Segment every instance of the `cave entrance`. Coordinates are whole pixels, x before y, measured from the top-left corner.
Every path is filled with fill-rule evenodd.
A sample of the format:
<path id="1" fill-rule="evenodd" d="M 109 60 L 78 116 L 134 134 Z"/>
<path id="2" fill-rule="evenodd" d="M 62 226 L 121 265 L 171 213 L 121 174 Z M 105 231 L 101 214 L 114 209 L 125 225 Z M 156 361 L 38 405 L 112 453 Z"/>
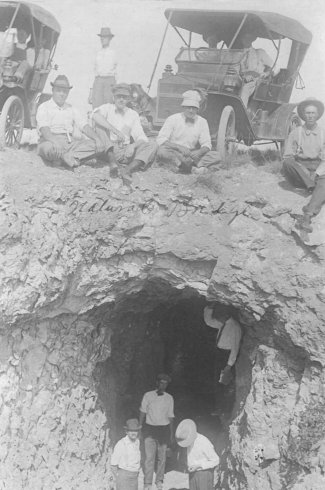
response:
<path id="1" fill-rule="evenodd" d="M 206 299 L 195 290 L 190 288 L 180 291 L 162 282 L 150 282 L 143 290 L 124 299 L 116 305 L 113 315 L 106 319 L 113 327 L 110 358 L 99 366 L 98 383 L 98 391 L 108 416 L 112 441 L 116 440 L 123 435 L 123 426 L 127 418 L 138 417 L 140 404 L 144 393 L 155 388 L 156 376 L 161 372 L 166 372 L 173 377 L 167 391 L 173 395 L 175 402 L 175 425 L 184 418 L 191 418 L 196 421 L 199 431 L 207 435 L 216 446 L 224 447 L 225 434 L 220 437 L 222 430 L 220 419 L 214 414 L 215 390 L 214 384 L 215 380 L 214 371 L 216 352 L 215 346 L 217 331 L 205 324 L 203 316 Z M 228 409 L 232 409 L 229 403 L 228 397 Z"/>

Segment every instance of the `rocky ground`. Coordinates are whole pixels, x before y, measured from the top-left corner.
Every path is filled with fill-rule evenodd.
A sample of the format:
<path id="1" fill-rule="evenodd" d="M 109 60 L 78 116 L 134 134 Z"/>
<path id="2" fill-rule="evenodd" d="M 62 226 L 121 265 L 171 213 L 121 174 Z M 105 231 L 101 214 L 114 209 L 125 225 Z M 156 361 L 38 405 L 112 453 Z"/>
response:
<path id="1" fill-rule="evenodd" d="M 237 367 L 237 400 L 229 421 L 229 440 L 222 456 L 220 488 L 239 490 L 319 490 L 324 487 L 324 418 L 325 308 L 323 213 L 316 219 L 314 234 L 302 237 L 293 226 L 308 197 L 285 185 L 275 162 L 264 166 L 234 161 L 230 168 L 222 168 L 211 174 L 179 175 L 165 169 L 152 168 L 145 173 L 136 174 L 131 188 L 124 186 L 120 179 L 111 180 L 107 167 L 81 167 L 75 170 L 47 167 L 31 152 L 6 150 L 0 154 L 1 189 L 0 194 L 0 300 L 1 316 L 0 383 L 1 389 L 0 434 L 2 462 L 0 473 L 1 486 L 7 490 L 80 489 L 105 490 L 110 475 L 109 460 L 110 429 L 96 383 L 96 366 L 110 358 L 112 351 L 111 337 L 116 337 L 119 326 L 115 319 L 121 311 L 134 315 L 154 310 L 159 304 L 192 295 L 229 303 L 240 310 L 245 337 Z M 167 487 L 186 488 L 186 475 L 174 474 Z M 132 355 L 128 352 L 127 365 L 132 367 Z"/>

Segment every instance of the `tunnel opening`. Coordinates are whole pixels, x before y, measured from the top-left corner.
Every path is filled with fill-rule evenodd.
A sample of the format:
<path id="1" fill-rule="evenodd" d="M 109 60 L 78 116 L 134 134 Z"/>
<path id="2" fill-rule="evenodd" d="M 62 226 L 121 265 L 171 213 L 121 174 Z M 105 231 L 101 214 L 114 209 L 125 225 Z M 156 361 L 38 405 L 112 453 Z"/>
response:
<path id="1" fill-rule="evenodd" d="M 140 404 L 145 392 L 155 389 L 156 377 L 161 372 L 166 372 L 173 378 L 167 390 L 175 399 L 175 428 L 179 421 L 185 418 L 192 418 L 197 424 L 198 430 L 209 438 L 220 455 L 228 441 L 228 427 L 222 416 L 229 420 L 236 403 L 236 380 L 224 388 L 217 402 L 218 409 L 216 413 L 216 379 L 215 375 L 217 330 L 208 326 L 204 320 L 203 312 L 207 303 L 206 298 L 190 287 L 178 291 L 163 281 L 150 281 L 141 290 L 126 297 L 116 304 L 113 311 L 106 312 L 103 306 L 95 312 L 97 325 L 109 325 L 112 332 L 110 357 L 97 365 L 95 375 L 99 397 L 105 410 L 110 428 L 110 437 L 113 443 L 123 436 L 123 426 L 128 418 L 138 417 Z"/>

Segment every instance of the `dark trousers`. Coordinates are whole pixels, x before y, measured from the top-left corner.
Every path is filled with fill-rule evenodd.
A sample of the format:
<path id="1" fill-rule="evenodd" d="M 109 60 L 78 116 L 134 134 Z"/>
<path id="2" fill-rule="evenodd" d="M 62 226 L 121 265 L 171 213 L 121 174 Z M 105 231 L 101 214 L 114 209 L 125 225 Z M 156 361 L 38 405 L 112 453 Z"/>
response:
<path id="1" fill-rule="evenodd" d="M 297 160 L 292 157 L 287 159 L 283 163 L 283 172 L 286 177 L 294 186 L 304 188 L 310 189 L 314 188 L 310 202 L 305 206 L 304 211 L 309 214 L 313 215 L 317 215 L 325 201 L 325 176 L 315 176 L 316 170 L 320 164 L 320 160 Z"/>
<path id="2" fill-rule="evenodd" d="M 206 469 L 208 470 L 203 470 L 190 473 L 189 476 L 189 490 L 213 490 L 214 470 L 212 469 Z"/>
<path id="3" fill-rule="evenodd" d="M 215 357 L 214 376 L 214 389 L 215 409 L 220 410 L 224 412 L 231 412 L 232 406 L 234 399 L 234 391 L 235 383 L 234 378 L 228 386 L 223 385 L 219 381 L 221 372 L 227 365 L 230 353 L 230 350 L 221 349 L 218 347 L 216 347 Z M 234 376 L 234 368 L 232 368 Z"/>
<path id="4" fill-rule="evenodd" d="M 163 482 L 164 478 L 166 459 L 167 446 L 168 444 L 170 433 L 170 429 L 169 425 L 165 426 L 151 426 L 146 424 L 144 431 L 144 448 L 145 452 L 144 471 L 144 484 L 148 486 L 152 484 L 156 460 L 157 458 L 156 475 L 156 483 Z"/>
<path id="5" fill-rule="evenodd" d="M 117 473 L 116 484 L 116 490 L 138 490 L 138 472 L 129 471 L 122 469 L 119 468 Z"/>

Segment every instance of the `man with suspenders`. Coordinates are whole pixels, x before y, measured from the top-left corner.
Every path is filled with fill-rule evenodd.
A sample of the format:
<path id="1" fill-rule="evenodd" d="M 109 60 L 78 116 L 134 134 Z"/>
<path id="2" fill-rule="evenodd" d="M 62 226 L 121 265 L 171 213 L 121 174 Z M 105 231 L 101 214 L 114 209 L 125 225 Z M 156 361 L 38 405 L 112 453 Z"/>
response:
<path id="1" fill-rule="evenodd" d="M 324 130 L 317 124 L 317 120 L 324 114 L 324 104 L 320 101 L 314 98 L 310 98 L 298 104 L 297 110 L 299 117 L 305 121 L 305 124 L 296 128 L 290 133 L 286 142 L 283 164 L 283 172 L 290 183 L 296 187 L 305 188 L 313 192 L 309 203 L 303 207 L 304 214 L 302 220 L 298 226 L 307 233 L 312 231 L 311 221 L 312 217 L 318 214 L 325 201 L 325 143 Z"/>

